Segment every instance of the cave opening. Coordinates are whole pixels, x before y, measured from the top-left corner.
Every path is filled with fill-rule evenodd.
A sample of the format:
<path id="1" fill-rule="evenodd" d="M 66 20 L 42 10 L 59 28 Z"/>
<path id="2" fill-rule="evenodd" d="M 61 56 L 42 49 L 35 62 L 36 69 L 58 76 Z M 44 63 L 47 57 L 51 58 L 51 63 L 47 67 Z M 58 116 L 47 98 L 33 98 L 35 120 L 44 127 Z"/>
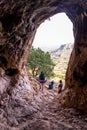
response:
<path id="1" fill-rule="evenodd" d="M 33 45 L 34 48 L 40 48 L 44 51 L 46 52 L 48 51 L 50 53 L 51 57 L 56 65 L 54 68 L 55 78 L 54 78 L 56 81 L 59 77 L 60 80 L 60 78 L 65 79 L 65 76 L 69 60 L 70 56 L 71 53 L 73 48 L 74 42 L 73 29 L 73 25 L 71 21 L 65 13 L 59 13 L 55 15 L 46 20 L 45 21 L 45 22 L 41 24 L 36 33 L 35 38 L 32 45 Z M 51 78 L 53 79 L 53 77 Z"/>
<path id="2" fill-rule="evenodd" d="M 67 0 L 66 1 L 62 0 L 48 0 L 42 1 L 40 0 L 36 1 L 32 0 L 32 1 L 27 0 L 23 1 L 18 1 L 14 0 L 10 1 L 2 0 L 0 3 L 0 36 L 1 40 L 0 44 L 0 70 L 3 74 L 0 74 L 0 117 L 1 122 L 0 123 L 0 128 L 5 130 L 10 129 L 8 130 L 18 129 L 22 130 L 26 129 L 32 130 L 41 129 L 39 130 L 66 129 L 87 129 L 86 120 L 87 122 L 87 116 L 80 115 L 80 113 L 74 110 L 83 110 L 87 111 L 87 80 L 86 76 L 87 66 L 87 30 L 86 26 L 87 18 L 87 0 L 82 1 L 82 0 L 71 1 Z M 62 50 L 61 54 L 56 53 L 57 57 L 55 60 L 56 64 L 59 64 L 58 57 L 62 62 L 63 60 L 62 56 L 65 56 L 66 61 L 68 53 L 64 54 L 64 47 L 67 43 L 67 47 L 69 42 L 64 41 L 63 43 L 64 37 L 70 38 L 71 32 L 68 32 L 68 36 L 66 36 L 68 29 L 66 21 L 61 19 L 60 23 L 64 22 L 65 27 L 57 22 L 55 25 L 55 27 L 58 31 L 60 27 L 60 32 L 58 33 L 54 30 L 54 26 L 52 31 L 50 30 L 52 33 L 47 36 L 47 30 L 52 29 L 52 25 L 50 25 L 53 21 L 51 16 L 58 13 L 65 11 L 67 15 L 73 23 L 75 40 L 74 44 L 74 48 L 72 54 L 70 58 L 65 81 L 65 88 L 63 92 L 58 96 L 58 74 L 57 78 L 56 88 L 51 91 L 47 89 L 48 85 L 47 83 L 43 91 L 39 90 L 39 85 L 36 79 L 31 76 L 27 74 L 25 65 L 27 56 L 31 46 L 38 26 L 40 25 L 40 27 L 47 21 L 51 28 L 46 27 L 46 28 L 42 30 L 45 37 L 39 37 L 40 45 L 38 40 L 37 43 L 39 48 L 43 41 L 43 46 L 47 51 L 48 47 L 52 47 L 50 51 L 49 49 L 49 53 L 58 49 Z M 62 66 L 58 69 L 62 72 L 65 62 L 60 64 Z M 57 45 L 55 45 L 55 40 L 57 36 Z M 69 47 L 66 48 L 67 52 L 69 51 Z M 61 32 L 66 32 L 60 36 Z M 64 105 L 65 110 L 61 105 Z M 46 44 L 44 43 L 46 38 Z M 57 74 L 60 72 L 54 72 Z M 63 31 L 62 26 L 65 30 Z M 52 40 L 53 36 L 54 38 L 52 42 Z M 53 59 L 56 57 L 54 55 Z M 34 57 L 30 60 L 32 61 Z M 35 46 L 35 43 L 32 44 Z M 43 24 L 42 22 L 45 20 Z M 47 41 L 50 39 L 51 41 Z M 61 39 L 61 41 L 58 40 Z"/>

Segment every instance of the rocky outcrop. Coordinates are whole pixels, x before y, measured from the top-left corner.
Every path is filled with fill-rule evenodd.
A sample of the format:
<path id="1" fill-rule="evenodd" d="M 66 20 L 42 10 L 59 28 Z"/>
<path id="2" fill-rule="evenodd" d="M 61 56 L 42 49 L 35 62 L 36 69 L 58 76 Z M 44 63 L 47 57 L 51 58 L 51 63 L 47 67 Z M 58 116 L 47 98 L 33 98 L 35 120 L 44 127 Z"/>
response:
<path id="1" fill-rule="evenodd" d="M 61 12 L 65 12 L 68 17 L 69 17 L 73 24 L 74 35 L 75 41 L 74 46 L 69 63 L 68 68 L 66 75 L 66 83 L 65 88 L 66 88 L 63 98 L 63 105 L 70 107 L 74 107 L 80 109 L 87 110 L 87 50 L 86 52 L 87 46 L 87 0 L 55 0 L 43 0 L 45 1 L 39 0 L 38 1 L 32 0 L 1 0 L 0 3 L 0 69 L 0 95 L 1 95 L 0 99 L 0 103 L 3 107 L 5 103 L 6 100 L 9 105 L 10 99 L 14 100 L 14 96 L 13 95 L 14 91 L 19 90 L 20 87 L 22 89 L 27 88 L 31 94 L 32 92 L 33 94 L 33 89 L 32 89 L 28 80 L 27 72 L 26 71 L 26 66 L 25 68 L 28 53 L 33 41 L 37 29 L 42 22 L 53 15 Z M 20 112 L 23 114 L 24 111 Z M 22 93 L 24 91 L 21 91 L 21 95 Z M 66 91 L 67 89 L 68 91 L 67 93 Z M 20 94 L 19 97 L 20 99 Z M 9 111 L 8 114 L 9 116 Z"/>

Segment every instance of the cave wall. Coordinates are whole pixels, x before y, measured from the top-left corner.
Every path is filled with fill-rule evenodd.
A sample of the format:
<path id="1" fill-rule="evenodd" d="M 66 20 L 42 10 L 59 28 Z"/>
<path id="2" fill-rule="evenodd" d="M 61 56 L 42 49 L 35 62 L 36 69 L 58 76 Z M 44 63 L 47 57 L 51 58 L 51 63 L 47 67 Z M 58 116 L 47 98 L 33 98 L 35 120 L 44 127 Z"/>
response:
<path id="1" fill-rule="evenodd" d="M 32 45 L 33 40 L 38 27 L 45 20 L 53 15 L 58 13 L 65 12 L 68 17 L 69 17 L 73 24 L 73 28 L 75 41 L 74 44 L 74 48 L 71 55 L 66 75 L 65 86 L 65 90 L 63 96 L 62 104 L 65 106 L 70 107 L 80 108 L 83 109 L 87 109 L 87 67 L 87 54 L 86 49 L 87 45 L 87 0 L 56 0 L 44 0 L 46 1 L 38 0 L 39 1 L 33 0 L 18 0 L 20 1 L 14 0 L 1 0 L 0 3 L 0 83 L 2 87 L 0 87 L 0 92 L 3 96 L 4 91 L 11 95 L 15 87 L 24 86 L 26 87 L 25 82 L 31 91 L 32 91 L 32 89 L 29 83 L 25 66 L 29 50 Z M 10 89 L 12 91 L 9 93 Z"/>

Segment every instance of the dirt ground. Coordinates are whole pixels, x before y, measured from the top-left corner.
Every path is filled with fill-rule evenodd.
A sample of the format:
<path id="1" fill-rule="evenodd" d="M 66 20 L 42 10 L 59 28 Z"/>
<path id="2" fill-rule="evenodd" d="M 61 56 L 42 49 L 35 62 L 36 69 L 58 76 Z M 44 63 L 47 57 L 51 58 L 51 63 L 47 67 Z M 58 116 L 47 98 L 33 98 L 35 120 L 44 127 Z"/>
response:
<path id="1" fill-rule="evenodd" d="M 22 123 L 22 125 L 18 127 L 20 128 L 17 130 L 87 130 L 87 115 L 81 111 L 76 110 L 71 108 L 69 109 L 64 109 L 59 102 L 59 98 L 61 94 L 58 94 L 57 92 L 57 88 L 55 85 L 54 89 L 50 90 L 47 87 L 49 86 L 46 84 L 43 91 L 41 90 L 38 91 L 38 95 L 37 93 L 34 97 L 34 101 L 30 104 L 36 107 L 35 108 L 38 110 L 30 116 L 26 121 L 27 122 Z"/>

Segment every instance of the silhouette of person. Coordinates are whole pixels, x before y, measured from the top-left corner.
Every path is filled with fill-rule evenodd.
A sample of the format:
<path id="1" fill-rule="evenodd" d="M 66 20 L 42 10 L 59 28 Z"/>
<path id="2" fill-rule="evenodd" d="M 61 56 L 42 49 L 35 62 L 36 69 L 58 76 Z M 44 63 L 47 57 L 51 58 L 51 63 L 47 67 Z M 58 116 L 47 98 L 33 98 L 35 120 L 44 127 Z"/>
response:
<path id="1" fill-rule="evenodd" d="M 62 80 L 60 80 L 58 86 L 58 93 L 61 93 L 62 91 L 62 89 L 63 85 Z"/>
<path id="2" fill-rule="evenodd" d="M 43 86 L 46 81 L 45 77 L 46 79 L 46 77 L 43 71 L 42 70 L 39 76 L 39 82 L 41 83 L 40 88 L 41 89 L 43 90 Z"/>

